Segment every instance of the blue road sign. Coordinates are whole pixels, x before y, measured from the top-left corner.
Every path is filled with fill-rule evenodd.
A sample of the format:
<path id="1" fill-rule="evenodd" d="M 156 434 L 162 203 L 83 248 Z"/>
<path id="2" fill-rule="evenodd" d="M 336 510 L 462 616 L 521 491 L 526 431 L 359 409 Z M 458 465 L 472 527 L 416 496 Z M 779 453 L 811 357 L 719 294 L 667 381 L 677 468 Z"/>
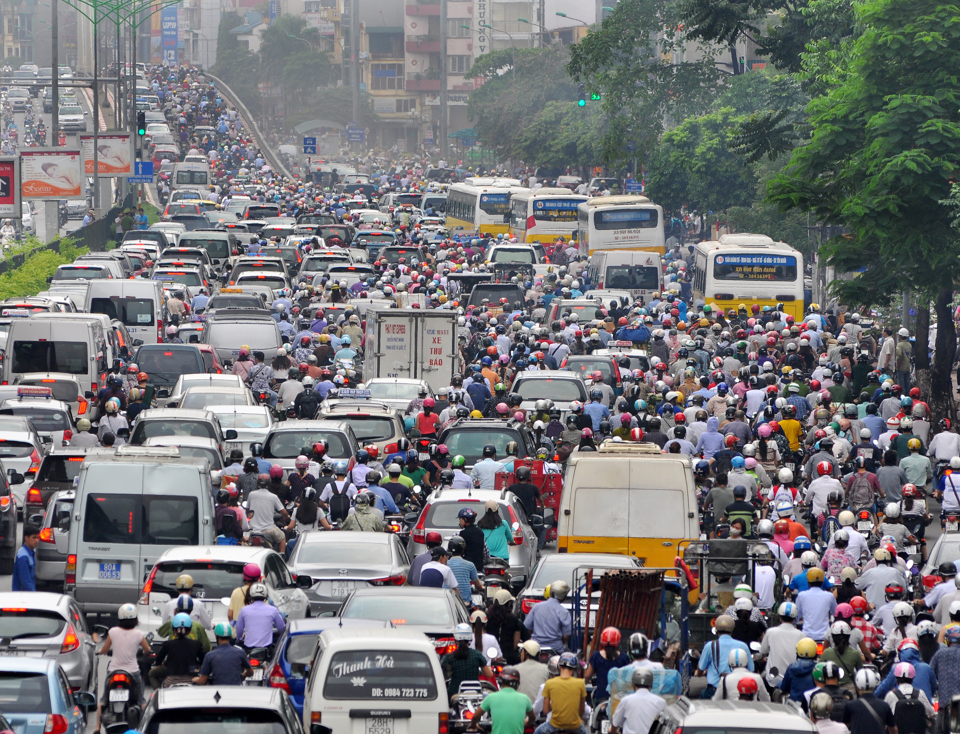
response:
<path id="1" fill-rule="evenodd" d="M 135 161 L 135 176 L 147 176 L 152 177 L 154 174 L 154 163 L 151 161 Z"/>
<path id="2" fill-rule="evenodd" d="M 303 137 L 303 150 L 304 154 L 315 155 L 317 151 L 316 137 Z"/>
<path id="3" fill-rule="evenodd" d="M 127 177 L 128 183 L 135 184 L 149 184 L 153 183 L 154 179 L 153 175 L 145 175 L 143 176 L 137 176 Z"/>
<path id="4" fill-rule="evenodd" d="M 633 179 L 627 179 L 625 185 L 625 192 L 630 193 L 642 193 L 642 184 L 640 181 Z"/>
<path id="5" fill-rule="evenodd" d="M 346 137 L 348 142 L 353 143 L 364 143 L 364 129 L 348 129 Z"/>

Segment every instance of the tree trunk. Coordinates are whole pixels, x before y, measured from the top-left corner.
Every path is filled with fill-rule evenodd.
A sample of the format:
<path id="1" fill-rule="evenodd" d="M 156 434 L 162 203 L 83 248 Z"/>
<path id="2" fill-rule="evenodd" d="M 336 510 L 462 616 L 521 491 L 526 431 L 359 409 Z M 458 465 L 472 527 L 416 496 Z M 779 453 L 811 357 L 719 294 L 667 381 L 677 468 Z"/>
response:
<path id="1" fill-rule="evenodd" d="M 937 331 L 931 379 L 930 405 L 932 413 L 931 422 L 937 422 L 943 418 L 949 418 L 955 425 L 957 420 L 957 409 L 952 378 L 952 368 L 957 346 L 957 336 L 951 310 L 951 303 L 953 299 L 953 292 L 951 287 L 940 289 L 935 306 L 937 318 Z M 918 338 L 917 344 L 920 349 L 926 350 L 926 344 L 920 344 Z"/>
<path id="2" fill-rule="evenodd" d="M 930 312 L 930 305 L 918 303 L 916 307 L 916 347 L 914 351 L 915 374 L 917 385 L 920 389 L 922 395 L 926 401 L 930 401 L 932 379 L 929 352 L 925 349 L 920 349 L 919 345 L 929 343 Z"/>
<path id="3" fill-rule="evenodd" d="M 730 45 L 730 50 L 733 67 L 733 71 L 734 75 L 740 75 L 741 71 L 739 59 L 735 42 Z"/>

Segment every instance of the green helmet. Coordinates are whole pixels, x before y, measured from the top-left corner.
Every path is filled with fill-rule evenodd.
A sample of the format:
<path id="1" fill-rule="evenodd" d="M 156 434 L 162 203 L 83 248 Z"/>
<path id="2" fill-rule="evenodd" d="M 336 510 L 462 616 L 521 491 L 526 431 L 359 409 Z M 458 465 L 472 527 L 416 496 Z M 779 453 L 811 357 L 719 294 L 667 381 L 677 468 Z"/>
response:
<path id="1" fill-rule="evenodd" d="M 462 469 L 465 465 L 465 457 L 461 455 L 455 455 L 452 460 L 452 467 L 455 469 Z"/>
<path id="2" fill-rule="evenodd" d="M 220 622 L 215 625 L 214 632 L 216 637 L 221 638 L 232 638 L 232 628 L 230 624 L 226 622 Z"/>
<path id="3" fill-rule="evenodd" d="M 498 392 L 503 392 L 507 389 L 503 383 L 497 383 L 495 386 L 495 391 Z"/>
<path id="4" fill-rule="evenodd" d="M 824 669 L 827 663 L 823 662 L 818 662 L 814 667 L 812 672 L 812 676 L 813 680 L 817 683 L 824 684 Z"/>

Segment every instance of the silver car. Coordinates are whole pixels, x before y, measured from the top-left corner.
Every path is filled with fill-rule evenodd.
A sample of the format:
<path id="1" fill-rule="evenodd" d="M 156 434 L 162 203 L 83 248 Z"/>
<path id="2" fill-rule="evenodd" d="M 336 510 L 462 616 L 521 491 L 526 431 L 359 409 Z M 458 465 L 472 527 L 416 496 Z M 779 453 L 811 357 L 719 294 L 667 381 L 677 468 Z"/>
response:
<path id="1" fill-rule="evenodd" d="M 395 409 L 403 416 L 410 402 L 417 399 L 421 389 L 425 389 L 428 396 L 433 397 L 434 393 L 426 381 L 406 378 L 374 378 L 362 384 L 361 388 L 370 390 L 372 399 L 389 405 Z"/>
<path id="2" fill-rule="evenodd" d="M 45 657 L 56 658 L 73 689 L 93 690 L 96 684 L 94 663 L 95 641 L 83 615 L 73 598 L 63 594 L 40 592 L 26 594 L 19 592 L 0 593 L 0 656 Z"/>
<path id="3" fill-rule="evenodd" d="M 589 402 L 585 385 L 578 375 L 569 372 L 555 371 L 527 372 L 518 372 L 510 392 L 519 394 L 522 399 L 520 408 L 526 411 L 534 411 L 538 400 L 552 400 L 556 408 L 564 415 L 569 412 L 571 402 L 576 401 L 583 403 Z"/>
<path id="4" fill-rule="evenodd" d="M 254 443 L 264 443 L 271 428 L 274 424 L 273 415 L 268 406 L 264 405 L 252 406 L 234 406 L 212 405 L 207 409 L 215 414 L 223 431 L 234 430 L 237 434 L 237 438 L 227 442 L 225 449 L 227 454 L 234 449 L 241 449 L 246 455 L 250 450 L 250 445 Z"/>
<path id="5" fill-rule="evenodd" d="M 288 565 L 300 585 L 308 576 L 312 584 L 306 590 L 312 614 L 336 610 L 353 590 L 360 587 L 399 586 L 405 583 L 411 560 L 397 535 L 386 533 L 337 533 L 316 531 L 300 535 L 289 560 Z"/>
<path id="6" fill-rule="evenodd" d="M 346 421 L 334 420 L 289 420 L 276 424 L 272 427 L 264 445 L 263 458 L 286 469 L 294 469 L 296 457 L 301 454 L 304 447 L 311 447 L 315 443 L 322 440 L 327 442 L 326 458 L 330 460 L 345 459 L 352 463 L 356 454 L 360 447 L 352 429 Z"/>
<path id="7" fill-rule="evenodd" d="M 458 514 L 461 509 L 470 508 L 477 512 L 478 519 L 484 514 L 486 501 L 493 499 L 499 502 L 501 518 L 513 530 L 513 543 L 510 547 L 510 574 L 515 577 L 520 576 L 527 578 L 538 560 L 537 534 L 527 518 L 521 502 L 515 494 L 493 490 L 444 489 L 431 493 L 411 534 L 408 550 L 412 559 L 426 551 L 425 535 L 433 530 L 440 533 L 445 543 L 451 537 L 460 533 Z"/>
<path id="8" fill-rule="evenodd" d="M 38 587 L 62 592 L 64 586 L 70 527 L 76 494 L 75 489 L 56 491 L 49 499 L 40 528 L 40 542 L 35 551 L 36 562 L 35 573 Z"/>
<path id="9" fill-rule="evenodd" d="M 224 387 L 245 388 L 244 382 L 239 375 L 227 374 L 196 373 L 180 375 L 174 385 L 169 396 L 166 400 L 165 407 L 172 408 L 177 407 L 185 391 L 192 387 L 206 387 L 215 388 Z M 180 326 L 181 338 L 184 326 Z"/>

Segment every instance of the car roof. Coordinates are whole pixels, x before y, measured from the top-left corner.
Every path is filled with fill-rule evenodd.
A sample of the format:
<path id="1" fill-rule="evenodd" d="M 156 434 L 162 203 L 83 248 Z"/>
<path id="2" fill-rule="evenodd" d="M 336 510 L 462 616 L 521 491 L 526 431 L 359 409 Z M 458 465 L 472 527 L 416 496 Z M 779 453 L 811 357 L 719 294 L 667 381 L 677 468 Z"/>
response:
<path id="1" fill-rule="evenodd" d="M 321 407 L 322 412 L 326 414 L 337 414 L 341 413 L 360 414 L 381 414 L 392 415 L 396 413 L 396 409 L 385 403 L 372 399 L 371 400 L 347 398 L 342 399 L 336 398 L 331 398 L 328 403 L 326 400 Z"/>
<path id="2" fill-rule="evenodd" d="M 416 385 L 427 384 L 425 380 L 410 378 L 400 378 L 379 377 L 366 380 L 363 384 L 367 385 L 375 383 L 404 384 Z"/>
<path id="3" fill-rule="evenodd" d="M 188 393 L 195 394 L 204 391 L 219 394 L 228 394 L 245 393 L 249 390 L 245 386 L 235 385 L 190 385 L 184 392 L 185 396 Z"/>
<path id="4" fill-rule="evenodd" d="M 274 552 L 267 548 L 247 546 L 209 545 L 202 546 L 178 546 L 168 549 L 157 559 L 157 563 L 172 561 L 212 560 L 214 562 L 234 562 L 239 563 L 258 562 Z"/>
<path id="5" fill-rule="evenodd" d="M 328 629 L 321 633 L 321 639 L 325 646 L 329 646 L 338 642 L 348 643 L 366 643 L 372 642 L 388 644 L 394 643 L 419 643 L 425 650 L 434 651 L 434 646 L 423 632 L 410 629 L 387 627 L 347 627 L 341 628 L 339 627 Z"/>
<path id="6" fill-rule="evenodd" d="M 207 686 L 187 686 L 163 689 L 156 692 L 156 706 L 157 710 L 204 707 L 214 707 L 219 709 L 232 708 L 247 708 L 264 709 L 281 712 L 282 689 L 256 686 L 225 686 L 209 685 Z"/>
<path id="7" fill-rule="evenodd" d="M 428 500 L 431 504 L 451 502 L 476 502 L 481 504 L 493 499 L 504 505 L 516 504 L 514 493 L 505 493 L 500 490 L 486 489 L 449 489 L 435 490 L 429 495 Z"/>
<path id="8" fill-rule="evenodd" d="M 21 592 L 0 592 L 0 608 L 17 607 L 35 610 L 59 611 L 64 607 L 68 606 L 72 598 L 66 595 L 48 592 L 34 592 L 26 595 Z"/>
<path id="9" fill-rule="evenodd" d="M 516 380 L 520 381 L 548 379 L 555 379 L 555 378 L 581 381 L 581 377 L 572 372 L 556 370 L 542 371 L 531 372 L 523 371 L 517 373 Z"/>
<path id="10" fill-rule="evenodd" d="M 216 405 L 207 407 L 209 411 L 218 414 L 241 413 L 249 413 L 268 414 L 269 410 L 268 406 L 262 405 L 237 405 L 233 406 L 225 405 Z"/>
<path id="11" fill-rule="evenodd" d="M 6 399 L 0 399 L 0 408 L 7 407 L 29 407 L 59 411 L 69 412 L 68 403 L 51 398 L 35 397 L 20 398 L 14 397 Z"/>
<path id="12" fill-rule="evenodd" d="M 442 597 L 447 598 L 450 589 L 417 586 L 385 587 L 378 586 L 376 587 L 361 587 L 356 589 L 353 593 L 354 596 L 409 596 Z"/>
<path id="13" fill-rule="evenodd" d="M 816 731 L 812 722 L 795 709 L 787 705 L 760 701 L 706 700 L 690 700 L 682 696 L 677 702 L 667 708 L 664 712 L 673 718 L 682 720 L 684 727 L 706 726 L 712 729 L 732 726 L 738 729 L 753 728 L 769 731 L 786 730 L 797 730 Z"/>

